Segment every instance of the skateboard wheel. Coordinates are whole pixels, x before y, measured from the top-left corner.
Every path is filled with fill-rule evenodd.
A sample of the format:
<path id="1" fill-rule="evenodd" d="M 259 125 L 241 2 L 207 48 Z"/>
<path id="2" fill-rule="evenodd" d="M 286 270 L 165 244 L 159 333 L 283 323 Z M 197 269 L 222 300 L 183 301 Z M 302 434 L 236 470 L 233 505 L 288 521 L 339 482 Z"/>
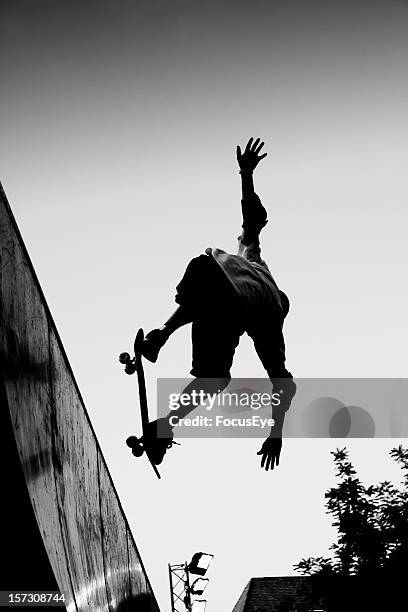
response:
<path id="1" fill-rule="evenodd" d="M 119 362 L 123 364 L 125 364 L 129 363 L 131 359 L 129 353 L 125 352 L 124 352 L 119 355 Z"/>
<path id="2" fill-rule="evenodd" d="M 132 448 L 132 454 L 137 457 L 139 457 L 143 455 L 144 450 L 142 446 L 140 444 L 139 446 Z"/>
<path id="3" fill-rule="evenodd" d="M 135 436 L 130 436 L 126 439 L 126 443 L 129 448 L 133 448 L 139 445 L 139 439 Z"/>
<path id="4" fill-rule="evenodd" d="M 136 370 L 136 366 L 132 363 L 130 362 L 126 364 L 125 368 L 125 372 L 130 375 L 134 373 Z"/>

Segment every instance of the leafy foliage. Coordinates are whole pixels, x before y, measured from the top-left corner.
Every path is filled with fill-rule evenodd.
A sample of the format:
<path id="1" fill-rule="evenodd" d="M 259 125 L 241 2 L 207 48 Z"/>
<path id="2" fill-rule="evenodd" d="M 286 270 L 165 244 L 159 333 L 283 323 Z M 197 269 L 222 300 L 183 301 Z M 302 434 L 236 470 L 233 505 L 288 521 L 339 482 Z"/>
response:
<path id="1" fill-rule="evenodd" d="M 365 487 L 358 477 L 345 448 L 332 452 L 339 480 L 338 485 L 334 488 L 329 489 L 325 495 L 327 512 L 334 518 L 333 526 L 337 528 L 338 535 L 337 542 L 330 547 L 333 552 L 331 559 L 322 557 L 303 559 L 293 567 L 304 575 L 337 576 L 386 577 L 399 575 L 408 564 L 408 450 L 400 446 L 390 451 L 390 455 L 402 469 L 403 477 L 400 489 L 387 481 Z"/>

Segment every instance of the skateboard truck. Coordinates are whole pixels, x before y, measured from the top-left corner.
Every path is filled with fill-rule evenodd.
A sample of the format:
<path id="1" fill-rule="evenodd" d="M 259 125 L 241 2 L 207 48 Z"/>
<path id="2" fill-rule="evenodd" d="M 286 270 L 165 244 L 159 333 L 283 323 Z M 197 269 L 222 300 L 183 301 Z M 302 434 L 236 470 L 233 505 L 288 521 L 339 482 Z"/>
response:
<path id="1" fill-rule="evenodd" d="M 125 365 L 125 372 L 130 375 L 133 374 L 136 370 L 135 358 L 132 359 L 129 353 L 125 352 L 120 354 L 119 359 L 120 363 L 124 365 Z"/>
<path id="2" fill-rule="evenodd" d="M 130 436 L 126 439 L 127 446 L 132 449 L 132 454 L 137 457 L 141 456 L 145 453 L 157 477 L 161 478 L 160 474 L 147 449 L 143 443 L 143 438 L 146 436 L 149 423 L 147 397 L 141 350 L 144 338 L 143 328 L 138 330 L 134 343 L 134 356 L 132 357 L 126 352 L 120 354 L 119 359 L 120 363 L 125 365 L 125 372 L 130 375 L 137 373 L 139 392 L 139 400 L 142 428 L 142 437 Z"/>

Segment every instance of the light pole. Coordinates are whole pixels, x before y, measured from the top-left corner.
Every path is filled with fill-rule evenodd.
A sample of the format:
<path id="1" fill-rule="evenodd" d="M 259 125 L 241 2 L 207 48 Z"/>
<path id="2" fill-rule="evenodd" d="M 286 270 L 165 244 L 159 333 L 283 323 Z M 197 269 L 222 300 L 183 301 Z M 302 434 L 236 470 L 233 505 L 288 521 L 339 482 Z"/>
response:
<path id="1" fill-rule="evenodd" d="M 168 564 L 169 574 L 171 605 L 171 612 L 193 612 L 193 606 L 195 604 L 194 609 L 197 608 L 196 612 L 205 612 L 206 600 L 196 599 L 193 597 L 202 595 L 208 583 L 208 579 L 203 578 L 214 556 L 207 553 L 200 552 L 194 554 L 190 563 L 172 564 Z M 200 576 L 190 585 L 190 574 Z"/>

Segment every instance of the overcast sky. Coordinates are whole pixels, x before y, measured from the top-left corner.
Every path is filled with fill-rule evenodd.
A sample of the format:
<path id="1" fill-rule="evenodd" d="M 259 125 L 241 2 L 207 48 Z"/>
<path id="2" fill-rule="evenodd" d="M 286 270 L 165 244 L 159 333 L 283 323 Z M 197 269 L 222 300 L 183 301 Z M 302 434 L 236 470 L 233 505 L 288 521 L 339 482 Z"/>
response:
<path id="1" fill-rule="evenodd" d="M 322 505 L 324 492 L 334 479 L 329 453 L 336 441 L 286 440 L 279 469 L 268 475 L 257 467 L 257 440 L 193 440 L 171 450 L 162 467 L 163 481 L 157 482 L 145 460 L 132 461 L 123 442 L 129 433 L 137 433 L 135 379 L 126 378 L 117 362 L 117 353 L 130 349 L 138 326 L 149 329 L 162 323 L 173 309 L 174 288 L 188 260 L 210 246 L 232 249 L 241 224 L 235 147 L 251 136 L 261 136 L 268 154 L 256 174 L 256 188 L 269 211 L 270 221 L 263 235 L 263 256 L 293 304 L 286 325 L 288 367 L 297 377 L 406 377 L 408 291 L 405 284 L 407 255 L 408 3 L 390 0 L 320 1 L 206 1 L 0 0 L 1 139 L 1 179 L 50 306 L 162 609 L 169 609 L 166 563 L 183 561 L 199 548 L 216 554 L 208 594 L 208 612 L 230 611 L 250 576 L 292 573 L 292 565 L 303 556 L 325 554 L 334 536 Z M 175 333 L 156 365 L 146 367 L 150 397 L 154 397 L 156 377 L 186 376 L 190 368 L 189 328 Z M 356 463 L 366 478 L 376 480 L 397 475 L 385 454 L 394 442 L 377 440 L 350 443 Z M 248 377 L 265 375 L 247 339 L 242 339 L 232 374 Z"/>

